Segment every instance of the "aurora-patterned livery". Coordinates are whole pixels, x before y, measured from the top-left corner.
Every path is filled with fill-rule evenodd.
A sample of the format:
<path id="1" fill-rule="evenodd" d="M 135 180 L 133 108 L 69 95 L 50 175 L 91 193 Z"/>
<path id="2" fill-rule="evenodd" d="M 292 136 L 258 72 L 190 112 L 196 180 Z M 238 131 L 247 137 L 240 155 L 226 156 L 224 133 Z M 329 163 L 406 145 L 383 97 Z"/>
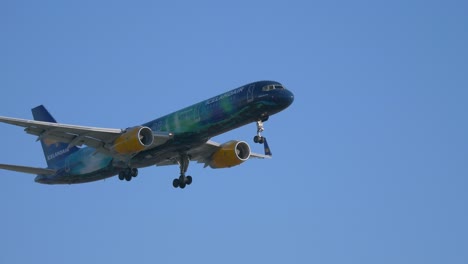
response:
<path id="1" fill-rule="evenodd" d="M 138 174 L 138 168 L 154 165 L 180 165 L 180 177 L 173 180 L 173 186 L 182 188 L 192 183 L 192 177 L 185 175 L 190 161 L 197 161 L 213 168 L 225 168 L 235 166 L 250 158 L 268 158 L 271 154 L 265 139 L 261 134 L 264 122 L 272 115 L 288 107 L 293 101 L 293 94 L 276 81 L 260 81 L 243 86 L 138 126 L 126 129 L 108 129 L 59 124 L 42 105 L 32 109 L 35 121 L 5 117 L 0 117 L 1 122 L 25 127 L 26 132 L 37 136 L 41 142 L 48 166 L 46 169 L 0 164 L 0 168 L 17 171 L 37 174 L 36 182 L 50 184 L 64 184 L 81 183 L 99 180 L 116 175 L 121 179 L 129 180 Z M 265 144 L 265 154 L 252 153 L 248 144 L 242 141 L 231 141 L 224 144 L 220 144 L 210 141 L 210 138 L 253 122 L 257 122 L 257 135 L 254 142 Z"/>

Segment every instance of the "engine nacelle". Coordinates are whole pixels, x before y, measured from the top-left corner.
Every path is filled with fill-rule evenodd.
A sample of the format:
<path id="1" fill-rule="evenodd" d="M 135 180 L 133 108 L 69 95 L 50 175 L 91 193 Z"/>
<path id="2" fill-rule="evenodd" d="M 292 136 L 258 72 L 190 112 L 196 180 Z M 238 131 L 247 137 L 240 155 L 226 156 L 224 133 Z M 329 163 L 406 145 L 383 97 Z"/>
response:
<path id="1" fill-rule="evenodd" d="M 154 139 L 152 130 L 150 128 L 141 126 L 136 126 L 138 127 L 129 128 L 125 133 L 120 136 L 114 141 L 113 148 L 114 151 L 120 154 L 135 154 L 143 150 L 152 145 Z"/>
<path id="2" fill-rule="evenodd" d="M 212 156 L 209 166 L 212 168 L 227 168 L 238 165 L 249 159 L 250 155 L 250 147 L 246 142 L 242 141 L 237 141 L 233 140 L 223 144 L 220 147 Z"/>

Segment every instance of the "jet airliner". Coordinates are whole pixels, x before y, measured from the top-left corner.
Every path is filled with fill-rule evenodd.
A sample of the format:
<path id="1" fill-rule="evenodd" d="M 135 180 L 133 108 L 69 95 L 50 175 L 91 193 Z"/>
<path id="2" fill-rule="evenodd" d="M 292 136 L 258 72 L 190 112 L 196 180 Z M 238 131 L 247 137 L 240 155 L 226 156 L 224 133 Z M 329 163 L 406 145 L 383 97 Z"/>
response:
<path id="1" fill-rule="evenodd" d="M 150 166 L 178 165 L 180 170 L 179 177 L 175 178 L 172 183 L 174 188 L 184 188 L 192 183 L 192 177 L 186 174 L 190 161 L 196 161 L 212 168 L 228 168 L 239 165 L 250 158 L 268 159 L 272 155 L 265 137 L 263 137 L 264 123 L 271 116 L 283 110 L 292 104 L 295 96 L 279 82 L 271 81 L 261 81 L 251 83 L 143 124 L 123 129 L 102 128 L 72 125 L 58 123 L 42 104 L 32 109 L 33 120 L 5 117 L 0 117 L 0 122 L 23 127 L 26 133 L 35 135 L 41 143 L 47 164 L 47 168 L 0 164 L 1 169 L 33 174 L 37 175 L 34 181 L 45 184 L 73 184 L 97 181 L 117 175 L 119 179 L 129 181 L 138 175 L 138 169 Z M 232 140 L 222 144 L 209 140 L 213 137 L 248 124 L 256 123 L 258 129 L 253 141 L 264 145 L 264 154 L 252 153 L 250 147 L 245 141 Z"/>

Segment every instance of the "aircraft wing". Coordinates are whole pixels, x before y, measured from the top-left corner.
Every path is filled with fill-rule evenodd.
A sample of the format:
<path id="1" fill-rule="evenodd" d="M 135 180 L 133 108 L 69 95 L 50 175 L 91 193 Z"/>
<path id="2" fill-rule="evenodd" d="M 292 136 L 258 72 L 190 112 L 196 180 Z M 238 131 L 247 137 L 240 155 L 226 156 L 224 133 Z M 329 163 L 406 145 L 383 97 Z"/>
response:
<path id="1" fill-rule="evenodd" d="M 19 172 L 33 174 L 39 175 L 37 174 L 46 175 L 52 175 L 56 173 L 56 171 L 51 169 L 40 168 L 23 166 L 12 165 L 4 164 L 0 164 L 0 169 L 2 169 Z"/>
<path id="2" fill-rule="evenodd" d="M 192 158 L 192 160 L 196 160 L 200 163 L 205 163 L 207 159 L 209 159 L 213 153 L 221 147 L 221 144 L 210 140 L 203 145 L 189 152 Z M 265 155 L 257 153 L 251 152 L 250 154 L 250 158 L 268 159 L 271 158 L 271 155 Z"/>
<path id="3" fill-rule="evenodd" d="M 222 144 L 215 142 L 211 140 L 197 147 L 191 149 L 186 152 L 191 157 L 190 160 L 193 161 L 197 161 L 197 163 L 204 163 L 206 168 L 210 162 L 210 160 L 214 152 L 220 148 Z M 173 165 L 177 164 L 177 159 L 180 153 L 167 153 L 162 155 L 160 160 L 156 162 L 157 167 L 158 166 Z M 271 158 L 271 155 L 267 155 L 251 152 L 249 159 L 253 158 L 266 159 Z"/>
<path id="4" fill-rule="evenodd" d="M 110 150 L 110 145 L 120 136 L 126 131 L 121 129 L 104 128 L 81 126 L 32 120 L 4 117 L 0 117 L 0 122 L 23 127 L 26 133 L 38 136 L 38 140 L 46 138 L 60 142 L 67 143 L 71 146 L 75 146 L 86 145 L 108 154 L 113 155 L 113 154 Z M 153 144 L 150 148 L 163 144 L 172 137 L 171 133 L 153 131 L 153 136 L 155 140 Z"/>
<path id="5" fill-rule="evenodd" d="M 98 149 L 108 142 L 111 142 L 117 138 L 122 133 L 122 129 L 113 129 L 90 127 L 71 125 L 64 124 L 22 119 L 5 117 L 0 117 L 0 122 L 23 127 L 26 133 L 38 136 L 38 140 L 45 138 L 71 144 L 71 146 L 84 144 Z"/>

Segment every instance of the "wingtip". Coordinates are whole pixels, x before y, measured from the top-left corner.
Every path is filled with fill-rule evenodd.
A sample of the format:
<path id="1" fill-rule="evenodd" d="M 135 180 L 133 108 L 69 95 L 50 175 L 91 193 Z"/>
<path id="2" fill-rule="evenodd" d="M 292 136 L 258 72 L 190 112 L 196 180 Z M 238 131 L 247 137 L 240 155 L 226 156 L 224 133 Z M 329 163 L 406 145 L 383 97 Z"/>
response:
<path id="1" fill-rule="evenodd" d="M 271 157 L 272 155 L 272 153 L 268 144 L 266 138 L 264 138 L 264 143 L 263 141 L 264 147 L 264 151 L 265 155 Z"/>

